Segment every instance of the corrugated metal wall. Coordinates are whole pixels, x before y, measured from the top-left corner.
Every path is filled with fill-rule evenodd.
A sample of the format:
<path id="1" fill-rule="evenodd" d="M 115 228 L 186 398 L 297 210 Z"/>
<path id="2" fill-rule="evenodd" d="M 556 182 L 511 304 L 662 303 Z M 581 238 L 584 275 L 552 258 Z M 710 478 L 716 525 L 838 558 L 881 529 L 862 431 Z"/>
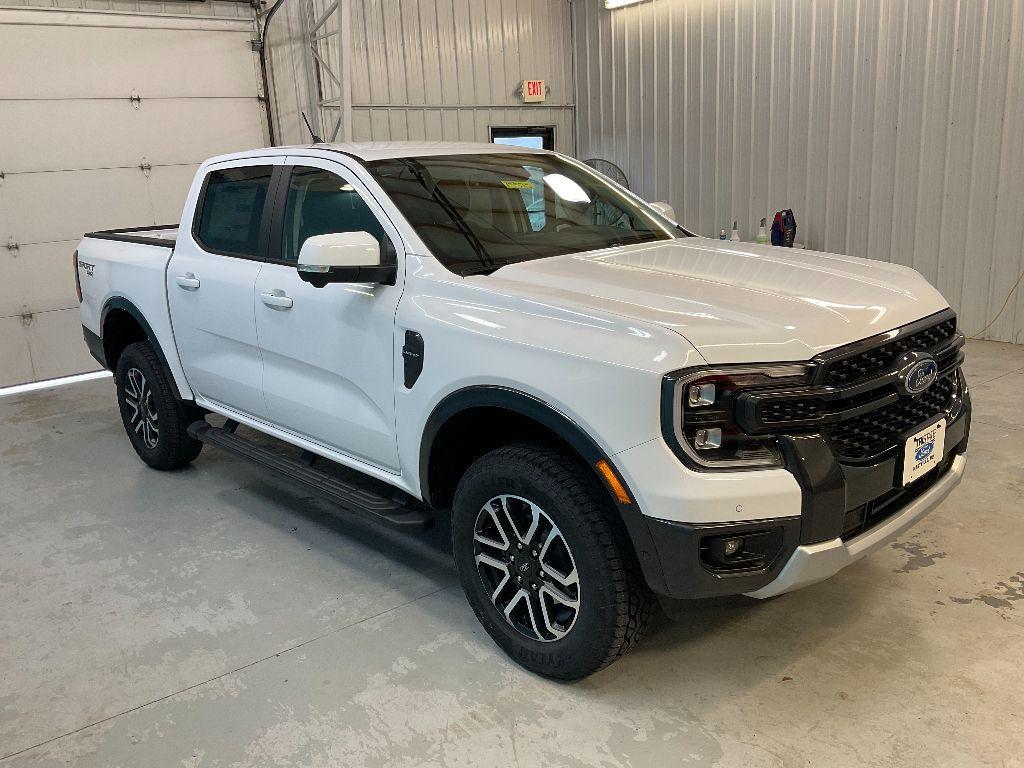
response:
<path id="1" fill-rule="evenodd" d="M 964 331 L 977 332 L 996 314 L 1024 266 L 1024 0 L 654 0 L 609 12 L 600 0 L 574 0 L 579 156 L 601 156 L 623 167 L 634 189 L 647 198 L 669 200 L 687 225 L 710 235 L 738 219 L 743 237 L 752 240 L 758 220 L 783 207 L 793 207 L 799 223 L 798 239 L 812 248 L 910 264 L 938 286 L 959 312 Z M 1024 289 L 1018 289 L 1000 319 L 984 334 L 987 338 L 1024 342 Z"/>
<path id="2" fill-rule="evenodd" d="M 572 59 L 569 0 L 350 0 L 352 136 L 354 140 L 403 140 L 407 139 L 488 141 L 488 125 L 555 125 L 558 150 L 573 151 Z M 329 5 L 323 0 L 288 0 L 272 25 L 269 45 L 274 77 L 275 113 L 281 126 L 281 144 L 309 139 L 297 110 L 308 109 L 311 97 L 307 86 L 311 82 L 329 97 L 336 91 L 331 75 L 307 76 L 302 51 L 304 35 Z M 551 91 L 544 104 L 524 105 L 514 91 L 525 77 L 545 79 Z M 333 68 L 338 60 L 335 38 L 327 41 L 324 58 Z M 323 32 L 336 30 L 331 21 L 324 25 Z"/>

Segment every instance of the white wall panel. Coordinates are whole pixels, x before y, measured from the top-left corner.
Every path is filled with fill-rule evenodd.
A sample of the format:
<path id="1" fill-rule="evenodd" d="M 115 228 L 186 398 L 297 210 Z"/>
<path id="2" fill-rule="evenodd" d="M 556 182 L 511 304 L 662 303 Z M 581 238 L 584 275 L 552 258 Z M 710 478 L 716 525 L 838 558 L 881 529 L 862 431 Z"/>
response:
<path id="1" fill-rule="evenodd" d="M 686 224 L 709 235 L 739 219 L 742 236 L 752 240 L 759 219 L 787 206 L 795 209 L 799 225 L 798 238 L 809 247 L 911 265 L 938 286 L 959 312 L 964 331 L 978 331 L 996 314 L 1024 265 L 1024 77 L 1024 0 L 653 0 L 609 12 L 600 0 L 573 0 L 578 77 L 578 156 L 607 158 L 624 168 L 634 189 L 650 199 L 669 199 Z M 1024 290 L 1019 289 L 1000 319 L 984 334 L 987 338 L 1024 342 Z"/>
<path id="2" fill-rule="evenodd" d="M 557 149 L 573 152 L 573 77 L 569 0 L 346 0 L 350 2 L 352 136 L 354 140 L 422 139 L 487 141 L 489 125 L 555 125 Z M 280 143 L 309 141 L 298 110 L 312 112 L 307 84 L 311 83 L 330 101 L 340 90 L 325 71 L 308 76 L 303 52 L 304 32 L 329 4 L 321 1 L 290 0 L 271 25 L 270 46 L 276 114 L 281 130 Z M 526 77 L 544 79 L 551 91 L 545 104 L 524 105 L 515 90 Z M 337 36 L 326 39 L 324 59 L 337 74 Z M 324 25 L 324 32 L 333 30 L 333 21 Z"/>

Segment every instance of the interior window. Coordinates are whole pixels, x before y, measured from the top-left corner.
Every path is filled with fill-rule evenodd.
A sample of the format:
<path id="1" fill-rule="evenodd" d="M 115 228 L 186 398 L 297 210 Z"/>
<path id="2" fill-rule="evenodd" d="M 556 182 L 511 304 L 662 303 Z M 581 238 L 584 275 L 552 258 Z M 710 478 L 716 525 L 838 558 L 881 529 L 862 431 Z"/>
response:
<path id="1" fill-rule="evenodd" d="M 257 255 L 261 219 L 272 172 L 272 166 L 246 166 L 213 171 L 208 178 L 201 210 L 197 238 L 204 248 L 213 252 L 249 256 Z"/>
<path id="2" fill-rule="evenodd" d="M 376 216 L 353 186 L 337 175 L 321 169 L 306 167 L 295 167 L 290 175 L 283 222 L 280 258 L 290 262 L 297 262 L 299 252 L 303 243 L 311 236 L 332 233 L 366 231 L 379 241 L 383 250 L 385 233 Z"/>

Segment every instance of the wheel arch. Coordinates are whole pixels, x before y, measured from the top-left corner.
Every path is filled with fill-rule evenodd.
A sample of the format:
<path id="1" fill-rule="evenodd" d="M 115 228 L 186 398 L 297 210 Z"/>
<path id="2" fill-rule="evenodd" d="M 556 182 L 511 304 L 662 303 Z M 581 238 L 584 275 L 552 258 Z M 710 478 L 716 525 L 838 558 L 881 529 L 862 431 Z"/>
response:
<path id="1" fill-rule="evenodd" d="M 636 500 L 614 462 L 582 427 L 562 412 L 535 396 L 508 387 L 484 385 L 468 387 L 450 394 L 440 401 L 427 419 L 422 436 L 419 460 L 419 482 L 423 501 L 436 508 L 450 507 L 459 479 L 471 463 L 490 450 L 514 442 L 536 439 L 561 445 L 575 455 L 586 465 L 621 516 L 648 582 L 656 592 L 664 582 L 664 576 L 649 528 Z M 620 501 L 594 466 L 601 461 L 606 461 L 630 498 L 629 502 Z M 496 427 L 506 428 L 506 437 L 498 438 L 487 431 Z"/>
<path id="2" fill-rule="evenodd" d="M 105 366 L 108 370 L 116 371 L 118 359 L 129 344 L 146 341 L 150 343 L 164 368 L 174 397 L 178 400 L 182 399 L 170 367 L 155 333 L 143 314 L 132 302 L 122 296 L 116 296 L 106 300 L 100 316 L 100 334 Z"/>

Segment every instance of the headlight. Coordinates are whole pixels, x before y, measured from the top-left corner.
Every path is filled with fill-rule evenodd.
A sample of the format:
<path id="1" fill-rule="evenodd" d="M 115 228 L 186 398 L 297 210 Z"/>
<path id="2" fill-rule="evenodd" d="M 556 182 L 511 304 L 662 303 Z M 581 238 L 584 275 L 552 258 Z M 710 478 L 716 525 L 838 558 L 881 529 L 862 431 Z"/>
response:
<path id="1" fill-rule="evenodd" d="M 666 375 L 663 386 L 663 430 L 667 441 L 680 458 L 693 468 L 730 470 L 782 466 L 784 462 L 774 434 L 747 434 L 737 423 L 735 412 L 736 400 L 741 391 L 807 385 L 814 367 L 808 364 L 774 364 L 762 366 L 725 366 L 718 368 L 687 369 Z"/>

